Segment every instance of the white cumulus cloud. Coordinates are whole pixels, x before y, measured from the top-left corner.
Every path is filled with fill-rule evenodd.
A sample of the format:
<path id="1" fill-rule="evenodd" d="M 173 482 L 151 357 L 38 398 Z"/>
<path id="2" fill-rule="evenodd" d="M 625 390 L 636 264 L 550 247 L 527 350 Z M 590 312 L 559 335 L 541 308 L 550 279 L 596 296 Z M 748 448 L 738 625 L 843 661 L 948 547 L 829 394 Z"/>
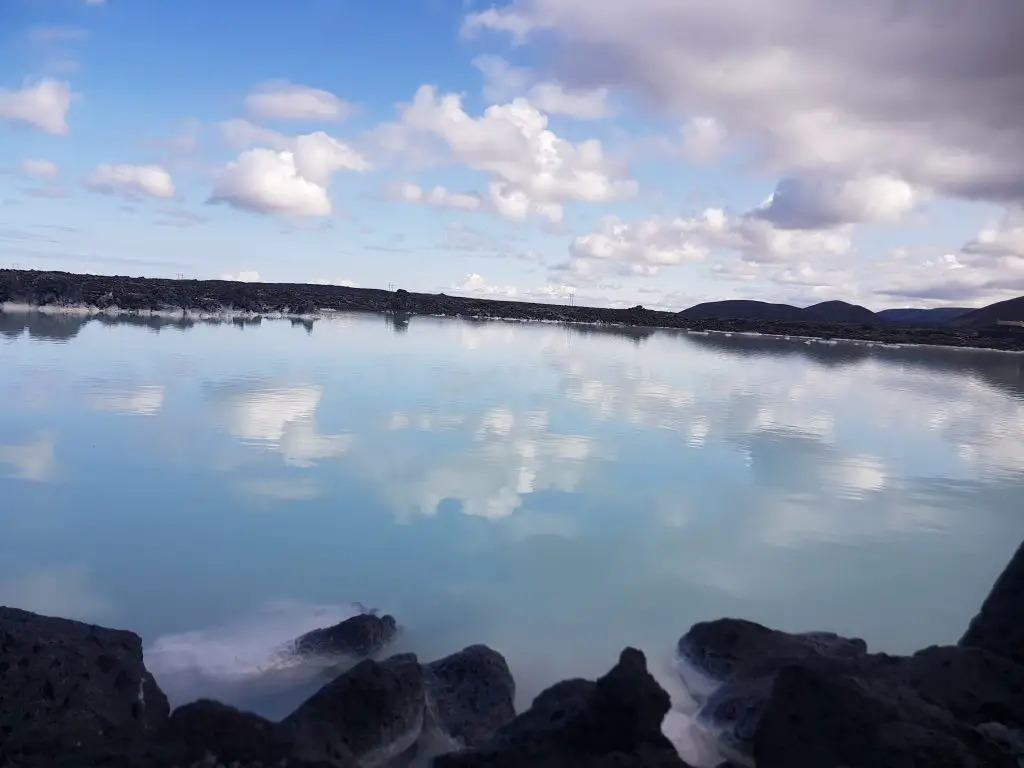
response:
<path id="1" fill-rule="evenodd" d="M 499 56 L 482 56 L 473 60 L 473 64 L 485 77 L 484 96 L 495 103 L 509 100 L 516 97 L 524 97 L 541 112 L 584 120 L 596 120 L 611 116 L 612 112 L 609 102 L 609 88 L 585 89 L 568 89 L 561 83 L 549 81 L 532 82 L 533 76 L 529 69 L 522 67 L 514 67 Z"/>
<path id="2" fill-rule="evenodd" d="M 404 182 L 396 185 L 392 190 L 392 196 L 399 201 L 433 207 L 463 210 L 476 210 L 480 208 L 483 202 L 480 197 L 474 194 L 453 192 L 442 186 L 436 186 L 428 192 L 415 184 L 408 182 Z"/>
<path id="3" fill-rule="evenodd" d="M 254 270 L 243 270 L 236 274 L 225 273 L 220 276 L 221 280 L 236 282 L 241 282 L 248 283 L 261 281 L 261 277 L 259 272 Z"/>
<path id="4" fill-rule="evenodd" d="M 716 259 L 712 267 L 713 275 L 723 280 L 747 283 L 749 298 L 764 298 L 767 294 L 778 300 L 799 304 L 836 297 L 839 285 L 842 298 L 876 309 L 888 306 L 974 306 L 1019 296 L 1024 292 L 1024 217 L 1015 209 L 1008 209 L 1002 217 L 987 224 L 976 236 L 957 248 L 949 249 L 926 246 L 902 246 L 888 249 L 878 258 L 862 258 L 851 250 L 840 258 L 820 258 L 814 251 L 796 252 L 789 258 L 757 261 L 747 254 L 733 261 Z M 769 227 L 772 232 L 788 234 L 798 242 L 823 234 L 814 230 L 778 230 Z M 833 236 L 841 239 L 844 229 L 831 230 Z"/>
<path id="5" fill-rule="evenodd" d="M 257 125 L 245 119 L 237 118 L 220 123 L 218 127 L 221 139 L 227 146 L 240 150 L 259 147 L 271 148 L 281 150 L 294 149 L 294 137 L 287 136 L 277 131 Z"/>
<path id="6" fill-rule="evenodd" d="M 723 125 L 713 117 L 699 116 L 691 119 L 685 123 L 682 129 L 684 154 L 690 159 L 705 162 L 715 159 L 724 151 L 724 147 L 727 137 L 727 133 Z"/>
<path id="7" fill-rule="evenodd" d="M 249 147 L 237 159 L 220 169 L 215 178 L 211 202 L 224 202 L 241 209 L 257 213 L 312 217 L 329 216 L 333 209 L 326 189 L 333 174 L 342 171 L 363 172 L 371 169 L 370 163 L 356 150 L 322 131 L 296 136 L 289 136 L 257 126 L 245 120 L 237 119 L 220 124 L 221 138 L 235 148 Z"/>
<path id="8" fill-rule="evenodd" d="M 370 164 L 362 155 L 347 145 L 321 131 L 296 137 L 294 141 L 294 154 L 297 170 L 304 177 L 322 186 L 326 186 L 330 178 L 335 172 L 344 171 L 364 172 L 370 169 Z"/>
<path id="9" fill-rule="evenodd" d="M 264 83 L 247 96 L 245 103 L 247 112 L 256 119 L 313 122 L 335 122 L 343 120 L 353 114 L 355 108 L 328 91 L 296 84 L 282 80 Z"/>
<path id="10" fill-rule="evenodd" d="M 563 219 L 565 202 L 606 203 L 634 197 L 639 189 L 636 181 L 629 178 L 627 170 L 610 161 L 597 139 L 574 143 L 558 136 L 548 127 L 548 118 L 526 99 L 518 98 L 507 104 L 489 107 L 481 117 L 472 117 L 463 109 L 461 96 L 454 94 L 439 95 L 432 86 L 421 86 L 412 103 L 403 109 L 400 123 L 384 133 L 391 149 L 406 148 L 425 139 L 439 141 L 448 151 L 452 161 L 489 175 L 489 191 L 492 205 L 499 214 L 512 221 L 521 221 L 534 214 L 556 223 Z"/>
<path id="11" fill-rule="evenodd" d="M 357 283 L 349 279 L 341 278 L 317 278 L 312 281 L 312 284 L 318 285 L 356 288 L 360 286 Z"/>
<path id="12" fill-rule="evenodd" d="M 172 177 L 166 169 L 158 165 L 101 164 L 85 179 L 85 184 L 90 190 L 98 193 L 115 195 L 133 199 L 144 197 L 151 197 L 165 199 L 173 198 L 176 192 Z"/>
<path id="13" fill-rule="evenodd" d="M 59 174 L 59 169 L 53 162 L 45 160 L 33 159 L 24 159 L 19 166 L 19 171 L 22 175 L 34 178 L 47 179 L 55 179 Z"/>
<path id="14" fill-rule="evenodd" d="M 68 133 L 67 115 L 72 101 L 72 95 L 69 84 L 48 78 L 45 78 L 32 85 L 26 85 L 20 90 L 0 89 L 0 119 L 28 126 L 48 134 L 62 135 Z"/>
<path id="15" fill-rule="evenodd" d="M 671 116 L 708 115 L 720 120 L 728 131 L 751 139 L 761 162 L 783 176 L 824 173 L 841 177 L 890 176 L 949 195 L 1002 202 L 1024 199 L 1024 144 L 1020 140 L 1020 126 L 1024 124 L 1024 66 L 1020 51 L 1020 31 L 1024 26 L 1024 6 L 1017 0 L 986 0 L 983 7 L 949 0 L 897 3 L 886 0 L 787 0 L 759 5 L 745 0 L 637 0 L 627 3 L 595 3 L 590 0 L 513 0 L 502 7 L 468 15 L 463 30 L 471 34 L 487 29 L 510 34 L 516 43 L 530 42 L 534 32 L 543 32 L 546 51 L 559 79 L 571 88 L 612 88 L 628 91 Z"/>
<path id="16" fill-rule="evenodd" d="M 489 284 L 483 276 L 475 273 L 469 273 L 460 282 L 450 286 L 449 291 L 458 294 L 473 294 L 497 297 L 516 297 L 519 291 L 513 286 L 500 286 Z"/>
<path id="17" fill-rule="evenodd" d="M 845 224 L 878 221 L 897 221 L 912 210 L 922 199 L 922 193 L 903 180 L 889 176 L 871 176 L 851 179 L 813 178 L 790 178 L 780 181 L 770 198 L 753 215 L 782 228 L 795 229 L 819 229 Z"/>
<path id="18" fill-rule="evenodd" d="M 313 217 L 330 216 L 332 207 L 325 188 L 302 176 L 299 172 L 294 152 L 265 149 L 252 149 L 242 153 L 236 161 L 227 164 L 216 176 L 210 201 L 226 203 L 240 209 L 258 213 Z"/>
<path id="19" fill-rule="evenodd" d="M 615 216 L 604 217 L 598 231 L 574 237 L 569 249 L 570 261 L 556 267 L 555 272 L 570 273 L 578 280 L 597 280 L 611 273 L 649 277 L 663 268 L 687 263 L 704 261 L 717 254 L 732 253 L 753 264 L 790 264 L 806 258 L 819 259 L 846 254 L 852 249 L 849 227 L 822 230 L 783 229 L 749 213 L 738 217 L 729 217 L 722 209 L 710 208 L 695 217 L 651 217 L 629 222 Z"/>

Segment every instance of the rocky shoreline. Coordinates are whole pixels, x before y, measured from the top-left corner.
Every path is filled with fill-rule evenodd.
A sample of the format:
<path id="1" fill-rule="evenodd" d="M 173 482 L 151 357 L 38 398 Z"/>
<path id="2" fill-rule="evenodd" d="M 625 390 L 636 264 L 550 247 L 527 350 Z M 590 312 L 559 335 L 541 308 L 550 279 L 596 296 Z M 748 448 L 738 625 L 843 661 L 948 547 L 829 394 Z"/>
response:
<path id="1" fill-rule="evenodd" d="M 479 644 L 426 664 L 410 653 L 387 656 L 387 648 L 401 630 L 393 617 L 369 612 L 295 638 L 289 652 L 350 660 L 351 664 L 278 723 L 208 699 L 169 709 L 168 701 L 144 663 L 141 639 L 134 633 L 0 607 L 0 766 L 15 768 L 108 766 L 112 768 L 197 768 L 201 766 L 340 768 L 548 768 L 688 768 L 662 730 L 671 699 L 650 674 L 643 652 L 627 647 L 609 672 L 598 680 L 568 679 L 543 690 L 524 713 L 514 712 L 515 681 L 504 658 L 495 650 Z M 786 633 L 736 618 L 695 624 L 676 644 L 680 678 L 699 706 L 694 718 L 718 738 L 724 764 L 734 768 L 1020 768 L 1024 759 L 1024 551 L 1022 543 L 957 646 L 933 646 L 906 657 L 869 652 L 864 641 L 824 632 Z"/>
<path id="2" fill-rule="evenodd" d="M 385 312 L 403 318 L 421 315 L 596 324 L 788 336 L 828 340 L 841 339 L 890 344 L 912 344 L 1024 351 L 1024 333 L 1002 329 L 975 330 L 933 325 L 917 327 L 889 324 L 828 323 L 742 319 L 695 319 L 677 313 L 653 310 L 638 306 L 628 309 L 616 309 L 480 299 L 453 296 L 322 285 L 155 279 L 17 270 L 0 270 L 0 302 L 39 307 L 74 308 L 105 312 L 218 314 L 227 312 L 248 316 L 284 316 L 309 319 L 326 312 Z"/>

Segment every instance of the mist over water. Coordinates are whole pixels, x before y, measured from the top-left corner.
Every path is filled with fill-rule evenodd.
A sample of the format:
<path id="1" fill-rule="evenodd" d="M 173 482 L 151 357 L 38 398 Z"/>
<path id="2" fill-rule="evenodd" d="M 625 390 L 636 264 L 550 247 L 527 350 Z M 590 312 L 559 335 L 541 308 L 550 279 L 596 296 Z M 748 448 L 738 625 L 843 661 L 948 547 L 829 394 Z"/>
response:
<path id="1" fill-rule="evenodd" d="M 355 613 L 357 602 L 393 613 L 405 629 L 398 647 L 430 660 L 480 641 L 505 653 L 516 677 L 520 708 L 556 679 L 605 673 L 626 644 L 640 647 L 680 708 L 665 726 L 686 736 L 688 701 L 676 682 L 672 654 L 676 640 L 694 622 L 733 614 L 789 630 L 823 629 L 865 637 L 872 649 L 899 652 L 956 640 L 1024 533 L 1024 356 L 995 353 L 620 329 L 353 315 L 311 321 L 220 322 L 0 312 L 0 603 L 132 629 L 144 638 L 147 662 L 174 703 L 209 695 L 280 716 L 332 672 L 280 652 L 294 636 Z"/>

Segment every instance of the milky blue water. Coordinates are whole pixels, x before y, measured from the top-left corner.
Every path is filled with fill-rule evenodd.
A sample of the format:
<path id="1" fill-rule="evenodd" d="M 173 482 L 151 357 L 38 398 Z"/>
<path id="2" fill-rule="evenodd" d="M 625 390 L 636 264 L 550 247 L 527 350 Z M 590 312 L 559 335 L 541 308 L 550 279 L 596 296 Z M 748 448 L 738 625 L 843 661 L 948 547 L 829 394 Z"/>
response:
<path id="1" fill-rule="evenodd" d="M 150 665 L 176 702 L 205 692 L 211 685 L 262 673 L 270 650 L 301 631 L 350 615 L 353 600 L 392 612 L 407 629 L 402 643 L 428 658 L 480 641 L 504 651 L 518 679 L 520 705 L 557 678 L 603 673 L 627 643 L 646 649 L 655 667 L 667 662 L 676 639 L 695 621 L 737 614 L 789 630 L 826 629 L 865 637 L 874 649 L 900 652 L 956 639 L 1024 534 L 1024 358 L 1005 354 L 669 333 L 602 333 L 589 328 L 415 318 L 406 326 L 375 315 L 342 316 L 306 326 L 286 321 L 188 326 L 8 313 L 0 320 L 0 603 L 132 629 L 143 635 Z"/>

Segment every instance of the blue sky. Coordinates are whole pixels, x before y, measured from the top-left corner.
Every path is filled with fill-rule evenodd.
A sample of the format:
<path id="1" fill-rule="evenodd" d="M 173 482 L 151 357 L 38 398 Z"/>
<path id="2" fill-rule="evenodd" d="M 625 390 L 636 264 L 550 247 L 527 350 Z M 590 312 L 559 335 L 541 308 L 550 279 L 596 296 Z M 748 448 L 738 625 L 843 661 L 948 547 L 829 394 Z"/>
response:
<path id="1" fill-rule="evenodd" d="M 0 18 L 0 265 L 140 275 L 326 282 L 550 301 L 575 293 L 579 302 L 676 308 L 719 297 L 804 302 L 840 298 L 878 306 L 978 305 L 1024 293 L 1024 153 L 1013 137 L 1013 92 L 1024 93 L 1024 67 L 1000 53 L 1016 9 L 1011 0 L 990 0 L 987 15 L 945 14 L 912 3 L 895 25 L 889 0 L 867 0 L 854 9 L 837 1 L 781 0 L 770 14 L 753 0 L 635 0 L 626 7 L 597 0 L 525 0 L 494 6 L 466 1 L 273 0 L 2 0 Z"/>

